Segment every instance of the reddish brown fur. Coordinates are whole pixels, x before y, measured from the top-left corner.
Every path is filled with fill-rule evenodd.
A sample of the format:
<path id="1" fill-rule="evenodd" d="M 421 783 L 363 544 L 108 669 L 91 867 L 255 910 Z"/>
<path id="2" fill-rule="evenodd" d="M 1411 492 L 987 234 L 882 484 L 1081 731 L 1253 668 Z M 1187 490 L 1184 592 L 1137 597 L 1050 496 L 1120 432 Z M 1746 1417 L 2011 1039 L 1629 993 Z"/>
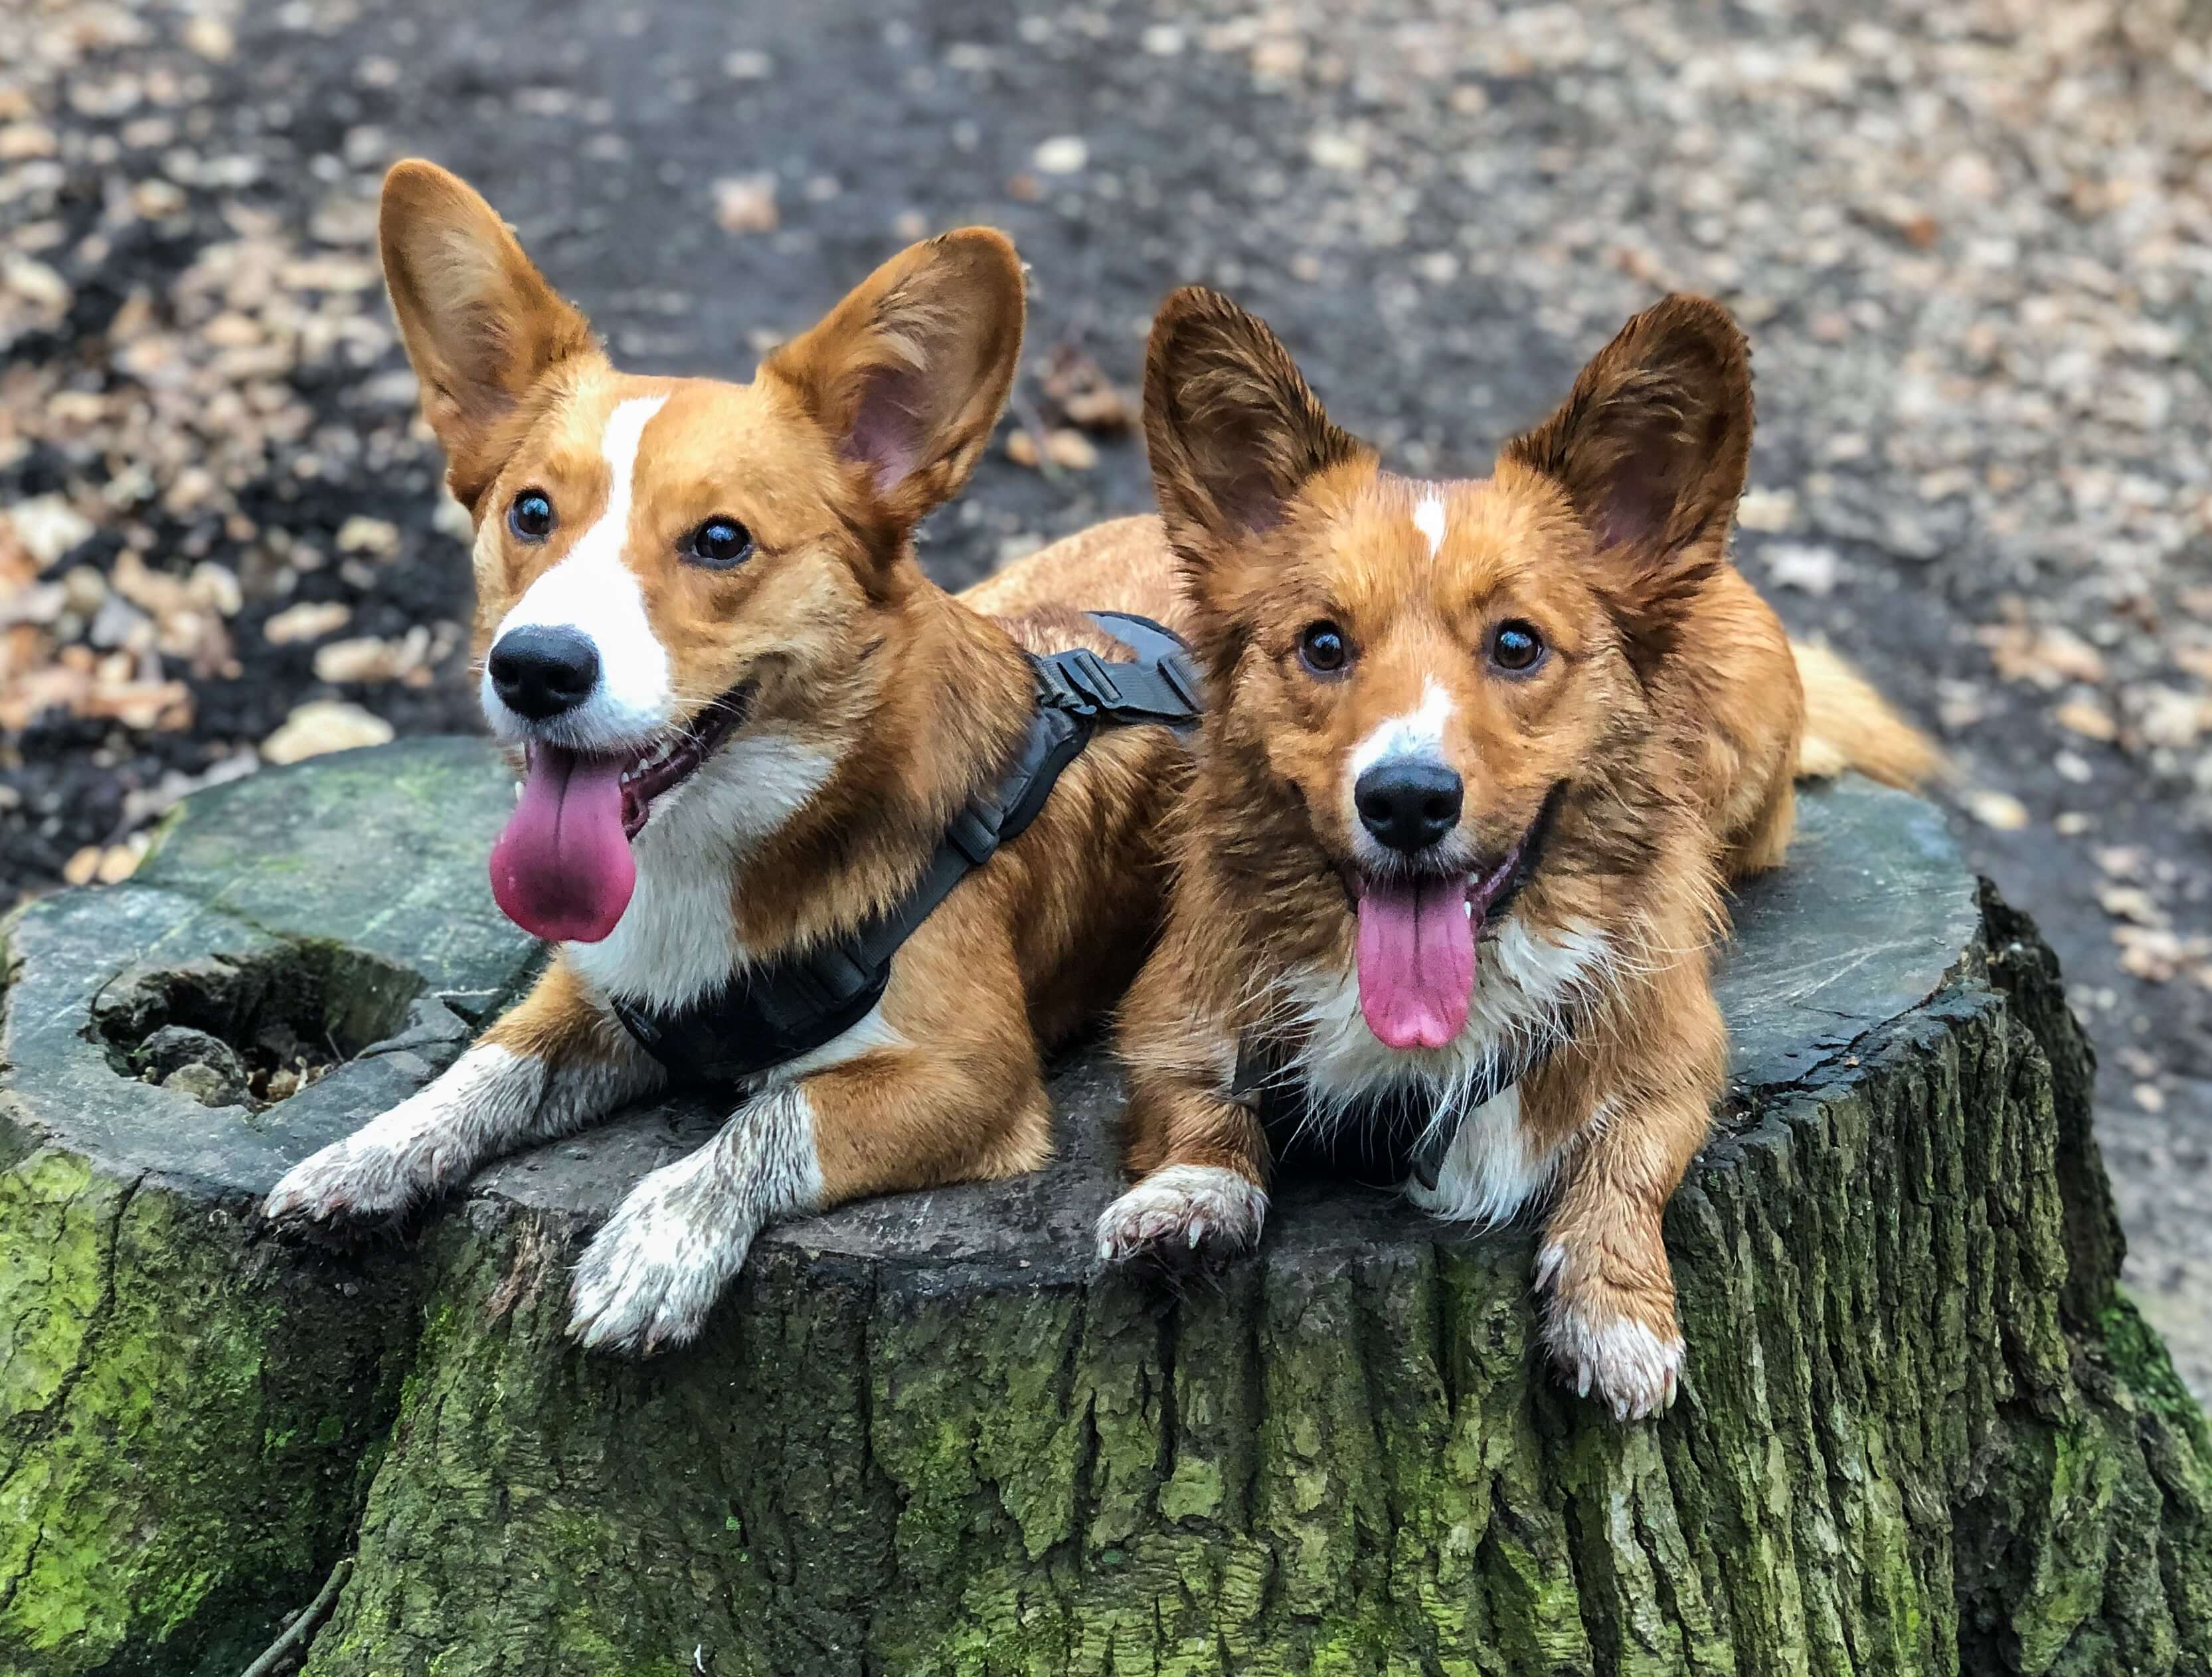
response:
<path id="1" fill-rule="evenodd" d="M 1726 1036 L 1707 979 L 1726 881 L 1777 864 L 1788 842 L 1805 713 L 1793 651 L 1774 615 L 1727 562 L 1727 537 L 1745 475 L 1752 425 L 1748 353 L 1725 312 L 1702 299 L 1672 298 L 1637 317 L 1585 369 L 1559 412 L 1503 451 L 1489 479 L 1422 485 L 1394 476 L 1328 419 L 1271 332 L 1222 297 L 1192 289 L 1171 297 L 1153 327 L 1145 398 L 1156 482 L 1170 538 L 1183 562 L 1211 700 L 1195 784 L 1176 823 L 1177 888 L 1161 945 L 1131 992 L 1119 1033 L 1131 1070 L 1128 1162 L 1140 1176 L 1176 1164 L 1227 1167 L 1265 1186 L 1272 1160 L 1256 1119 L 1229 1091 L 1241 1043 L 1297 1065 L 1307 1039 L 1280 1007 L 1280 986 L 1298 974 L 1349 974 L 1354 923 L 1346 887 L 1355 851 L 1349 756 L 1383 720 L 1449 702 L 1439 750 L 1467 787 L 1457 839 L 1486 864 L 1506 855 L 1557 789 L 1556 817 L 1540 865 L 1506 914 L 1540 940 L 1594 927 L 1610 951 L 1611 972 L 1578 1000 L 1572 1039 L 1521 1083 L 1518 1121 L 1529 1155 L 1562 1162 L 1547 1232 L 1547 1318 L 1556 1353 L 1581 1362 L 1624 1320 L 1674 1342 L 1674 1289 L 1659 1232 L 1661 1210 L 1702 1142 L 1725 1072 Z M 1865 690 L 1822 684 L 1849 714 L 1826 718 L 1837 756 L 1897 780 L 1925 768 L 1924 745 Z M 1489 637 L 1509 619 L 1534 624 L 1551 651 L 1532 674 L 1512 675 L 1488 660 Z M 1319 679 L 1298 661 L 1300 631 L 1320 620 L 1342 626 L 1355 654 L 1346 673 Z M 1643 1413 L 1672 1394 L 1651 1389 L 1598 1358 L 1596 1383 L 1623 1413 Z M 1413 511 L 1433 494 L 1444 520 L 1435 553 Z"/>
<path id="2" fill-rule="evenodd" d="M 961 488 L 991 434 L 1017 366 L 1024 307 L 1019 264 L 1001 234 L 974 228 L 917 245 L 884 264 L 814 329 L 769 356 L 751 385 L 621 374 L 474 192 L 431 165 L 406 162 L 386 182 L 382 244 L 394 302 L 458 495 L 477 515 L 477 656 L 509 608 L 604 509 L 610 489 L 599 441 L 618 402 L 665 395 L 639 454 L 624 556 L 694 712 L 744 679 L 757 684 L 748 727 L 793 729 L 839 759 L 830 781 L 750 858 L 732 889 L 740 938 L 757 958 L 841 934 L 905 893 L 965 799 L 992 783 L 1028 723 L 1032 680 L 1022 648 L 1120 650 L 1081 611 L 1119 608 L 1175 625 L 1185 615 L 1157 525 L 1129 520 L 1069 539 L 956 601 L 923 575 L 909 540 L 915 522 Z M 902 1042 L 805 1079 L 827 1200 L 1035 1168 L 1051 1140 L 1039 1055 L 1117 998 L 1156 928 L 1164 881 L 1158 846 L 1163 815 L 1187 775 L 1187 753 L 1164 728 L 1109 729 L 1070 768 L 1031 829 L 956 891 L 901 951 L 882 1013 Z M 557 1060 L 635 1053 L 565 957 L 488 1041 Z M 705 518 L 726 513 L 750 528 L 756 556 L 726 572 L 684 563 L 679 542 Z M 522 488 L 544 490 L 560 513 L 554 538 L 532 546 L 507 532 L 503 510 Z M 902 421 L 889 435 L 869 414 Z"/>

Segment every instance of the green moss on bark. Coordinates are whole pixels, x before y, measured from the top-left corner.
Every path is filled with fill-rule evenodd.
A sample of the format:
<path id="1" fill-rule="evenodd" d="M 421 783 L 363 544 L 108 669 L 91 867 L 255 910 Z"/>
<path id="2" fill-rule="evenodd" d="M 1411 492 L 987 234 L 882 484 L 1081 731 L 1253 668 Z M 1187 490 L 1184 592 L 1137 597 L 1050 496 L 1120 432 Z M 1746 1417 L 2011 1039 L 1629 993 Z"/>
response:
<path id="1" fill-rule="evenodd" d="M 343 1549 L 392 1403 L 377 1370 L 386 1349 L 349 1309 L 337 1331 L 303 1287 L 279 1284 L 238 1219 L 154 1183 L 105 1177 L 67 1153 L 43 1148 L 0 1174 L 0 1670 L 54 1677 L 91 1672 L 188 1671 L 252 1655 L 286 1610 L 304 1603 Z"/>

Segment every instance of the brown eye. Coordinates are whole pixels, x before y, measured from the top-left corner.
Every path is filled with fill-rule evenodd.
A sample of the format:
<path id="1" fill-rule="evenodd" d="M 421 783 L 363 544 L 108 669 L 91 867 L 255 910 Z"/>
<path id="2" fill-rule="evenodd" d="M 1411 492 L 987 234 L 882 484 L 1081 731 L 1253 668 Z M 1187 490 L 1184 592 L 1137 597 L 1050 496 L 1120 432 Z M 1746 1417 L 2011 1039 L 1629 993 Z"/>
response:
<path id="1" fill-rule="evenodd" d="M 550 500 L 541 490 L 527 489 L 516 496 L 509 509 L 507 522 L 514 533 L 523 541 L 534 543 L 544 541 L 554 528 L 555 516 Z"/>
<path id="2" fill-rule="evenodd" d="M 1308 671 L 1317 677 L 1330 677 L 1342 672 L 1350 663 L 1351 654 L 1348 641 L 1340 628 L 1333 623 L 1322 621 L 1309 625 L 1301 634 L 1298 644 L 1299 659 Z"/>
<path id="3" fill-rule="evenodd" d="M 693 561 L 709 568 L 729 568 L 743 562 L 753 551 L 753 538 L 746 527 L 733 519 L 719 516 L 708 520 L 694 532 L 686 543 L 685 554 Z"/>
<path id="4" fill-rule="evenodd" d="M 1518 619 L 1502 623 L 1493 634 L 1490 648 L 1490 659 L 1498 668 L 1513 675 L 1523 675 L 1531 672 L 1542 662 L 1547 648 L 1534 627 Z"/>

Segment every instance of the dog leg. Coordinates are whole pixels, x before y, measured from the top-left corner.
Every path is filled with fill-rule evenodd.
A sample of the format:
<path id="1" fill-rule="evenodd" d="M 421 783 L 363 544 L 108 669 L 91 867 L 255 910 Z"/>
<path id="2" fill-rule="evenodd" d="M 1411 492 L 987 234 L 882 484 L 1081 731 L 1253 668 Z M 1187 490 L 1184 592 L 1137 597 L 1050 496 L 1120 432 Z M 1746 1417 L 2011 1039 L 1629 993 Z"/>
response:
<path id="1" fill-rule="evenodd" d="M 1050 1155 L 1050 1110 L 1030 1041 L 1018 1013 L 1003 1021 L 997 1055 L 978 1047 L 973 1058 L 897 1047 L 876 1048 L 854 1060 L 769 1089 L 745 1103 L 708 1146 L 643 1178 L 595 1237 L 578 1265 L 571 1288 L 570 1334 L 589 1346 L 645 1355 L 686 1343 L 701 1332 L 719 1295 L 740 1271 L 753 1241 L 769 1223 L 877 1194 L 963 1181 L 996 1179 L 1039 1168 Z"/>
<path id="2" fill-rule="evenodd" d="M 398 1220 L 425 1198 L 465 1178 L 489 1160 L 525 1145 L 570 1133 L 659 1086 L 663 1073 L 617 1027 L 611 1027 L 564 965 L 556 963 L 526 998 L 434 1082 L 355 1133 L 313 1154 L 281 1179 L 263 1207 L 270 1218 L 320 1224 Z"/>
<path id="3" fill-rule="evenodd" d="M 1099 1257 L 1116 1265 L 1146 1257 L 1167 1262 L 1230 1256 L 1257 1245 L 1267 1207 L 1265 1182 L 1270 1155 L 1256 1118 L 1245 1106 L 1186 1086 L 1159 1087 L 1138 1079 L 1128 1120 L 1134 1160 L 1150 1164 L 1139 1181 L 1108 1206 L 1096 1227 Z"/>
<path id="4" fill-rule="evenodd" d="M 1535 1267 L 1536 1286 L 1543 1297 L 1544 1335 L 1553 1360 L 1581 1395 L 1595 1395 L 1624 1421 L 1664 1412 L 1677 1396 L 1685 1348 L 1676 1317 L 1674 1286 L 1661 1232 L 1663 1209 L 1707 1130 L 1709 1108 L 1703 1097 L 1676 1093 L 1668 1099 L 1616 1095 L 1605 1106 L 1609 1120 L 1582 1141 L 1549 1222 Z"/>

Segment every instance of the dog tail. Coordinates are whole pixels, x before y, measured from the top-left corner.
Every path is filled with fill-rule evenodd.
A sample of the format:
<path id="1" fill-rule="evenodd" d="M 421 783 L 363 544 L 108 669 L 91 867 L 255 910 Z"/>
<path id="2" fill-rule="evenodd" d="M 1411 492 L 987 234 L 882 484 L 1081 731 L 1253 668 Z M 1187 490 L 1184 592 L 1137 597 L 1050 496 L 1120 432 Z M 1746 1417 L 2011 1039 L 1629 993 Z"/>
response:
<path id="1" fill-rule="evenodd" d="M 1826 648 L 1793 641 L 1791 646 L 1805 697 L 1805 722 L 1796 771 L 1799 777 L 1826 779 L 1854 769 L 1891 787 L 1911 790 L 1947 770 L 1942 755 L 1932 741 L 1906 721 L 1871 685 L 1838 655 Z"/>

